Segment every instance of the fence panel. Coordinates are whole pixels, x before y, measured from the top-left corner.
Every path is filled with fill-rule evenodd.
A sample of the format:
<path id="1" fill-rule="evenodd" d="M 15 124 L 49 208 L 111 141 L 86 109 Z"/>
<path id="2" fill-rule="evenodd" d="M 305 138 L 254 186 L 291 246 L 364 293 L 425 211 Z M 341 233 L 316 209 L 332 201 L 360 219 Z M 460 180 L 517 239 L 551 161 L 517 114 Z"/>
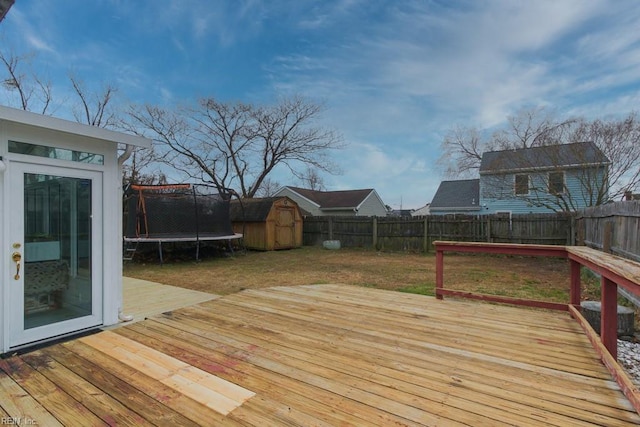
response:
<path id="1" fill-rule="evenodd" d="M 343 247 L 374 247 L 378 250 L 403 251 L 430 251 L 433 241 L 440 240 L 544 244 L 572 244 L 573 228 L 573 216 L 564 214 L 496 215 L 435 215 L 409 218 L 389 217 L 307 217 L 304 222 L 304 245 L 319 245 L 324 240 L 340 240 Z"/>
<path id="2" fill-rule="evenodd" d="M 332 217 L 333 227 L 333 235 L 332 239 L 340 240 L 343 247 L 371 247 L 373 240 L 373 223 L 372 218 L 367 218 L 365 222 L 360 219 L 364 217 Z"/>
<path id="3" fill-rule="evenodd" d="M 640 261 L 640 201 L 624 201 L 604 205 L 584 210 L 577 218 L 577 229 L 580 243 L 628 258 Z"/>
<path id="4" fill-rule="evenodd" d="M 326 219 L 330 217 L 305 217 L 303 221 L 303 245 L 308 246 L 316 246 L 321 245 L 324 240 L 331 240 L 329 234 L 329 223 Z"/>
<path id="5" fill-rule="evenodd" d="M 377 218 L 377 236 L 376 250 L 400 251 L 419 252 L 424 250 L 425 222 L 424 218 L 401 218 L 388 217 L 384 218 Z"/>

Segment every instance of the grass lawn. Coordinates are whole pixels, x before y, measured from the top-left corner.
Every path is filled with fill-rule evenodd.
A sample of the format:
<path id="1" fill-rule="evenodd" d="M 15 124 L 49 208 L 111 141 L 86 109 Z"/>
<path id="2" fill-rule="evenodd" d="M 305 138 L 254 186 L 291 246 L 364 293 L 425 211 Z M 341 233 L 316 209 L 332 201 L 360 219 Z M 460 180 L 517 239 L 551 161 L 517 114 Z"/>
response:
<path id="1" fill-rule="evenodd" d="M 230 257 L 222 256 L 208 258 L 198 262 L 186 259 L 166 263 L 161 266 L 155 261 L 144 263 L 125 263 L 124 274 L 128 276 L 221 295 L 231 294 L 246 289 L 313 284 L 345 284 L 433 295 L 435 286 L 435 254 L 385 253 L 360 249 L 344 249 L 333 251 L 317 247 L 305 247 L 298 249 L 282 251 L 238 253 Z M 445 259 L 445 287 L 497 295 L 561 302 L 568 302 L 569 276 L 568 262 L 560 259 L 480 255 L 456 255 L 446 254 Z M 593 289 L 592 280 L 587 280 L 583 297 L 590 297 Z"/>

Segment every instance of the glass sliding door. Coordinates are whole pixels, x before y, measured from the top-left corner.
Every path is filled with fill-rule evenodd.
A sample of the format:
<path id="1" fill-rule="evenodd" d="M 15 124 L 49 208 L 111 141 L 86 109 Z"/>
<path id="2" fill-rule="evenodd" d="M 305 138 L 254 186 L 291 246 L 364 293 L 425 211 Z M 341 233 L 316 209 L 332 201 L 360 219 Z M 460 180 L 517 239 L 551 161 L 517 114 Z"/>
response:
<path id="1" fill-rule="evenodd" d="M 24 173 L 24 328 L 28 329 L 73 318 L 81 317 L 91 314 L 92 287 L 91 266 L 91 180 L 50 175 Z"/>
<path id="2" fill-rule="evenodd" d="M 21 309 L 14 314 L 22 319 L 13 328 L 15 344 L 21 344 L 71 332 L 101 323 L 101 248 L 101 205 L 101 173 L 82 171 L 70 173 L 50 167 L 34 169 L 25 164 L 19 172 L 20 201 L 17 205 L 14 234 L 14 258 L 20 258 L 15 264 L 14 279 L 16 294 L 14 301 Z"/>

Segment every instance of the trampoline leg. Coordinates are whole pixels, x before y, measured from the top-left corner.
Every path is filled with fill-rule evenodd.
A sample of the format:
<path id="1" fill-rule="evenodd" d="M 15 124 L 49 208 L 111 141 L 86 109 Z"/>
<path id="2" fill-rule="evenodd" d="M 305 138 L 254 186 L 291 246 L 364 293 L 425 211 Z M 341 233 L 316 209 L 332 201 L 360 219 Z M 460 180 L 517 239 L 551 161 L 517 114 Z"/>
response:
<path id="1" fill-rule="evenodd" d="M 159 254 L 160 264 L 163 265 L 163 261 L 162 246 L 162 242 L 160 241 L 158 242 L 158 246 Z"/>
<path id="2" fill-rule="evenodd" d="M 196 261 L 199 261 L 199 255 L 200 245 L 200 241 L 197 241 L 196 246 Z"/>

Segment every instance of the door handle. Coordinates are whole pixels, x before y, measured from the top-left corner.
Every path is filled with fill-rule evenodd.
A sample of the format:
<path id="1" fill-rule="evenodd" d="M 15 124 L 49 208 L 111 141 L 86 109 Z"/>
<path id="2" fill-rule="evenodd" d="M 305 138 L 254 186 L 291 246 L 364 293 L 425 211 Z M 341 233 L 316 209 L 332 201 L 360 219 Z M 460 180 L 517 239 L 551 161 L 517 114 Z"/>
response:
<path id="1" fill-rule="evenodd" d="M 12 259 L 16 264 L 16 269 L 17 267 L 16 273 L 14 277 L 14 280 L 19 280 L 20 278 L 21 259 L 22 257 L 20 253 L 15 251 L 12 255 Z"/>

